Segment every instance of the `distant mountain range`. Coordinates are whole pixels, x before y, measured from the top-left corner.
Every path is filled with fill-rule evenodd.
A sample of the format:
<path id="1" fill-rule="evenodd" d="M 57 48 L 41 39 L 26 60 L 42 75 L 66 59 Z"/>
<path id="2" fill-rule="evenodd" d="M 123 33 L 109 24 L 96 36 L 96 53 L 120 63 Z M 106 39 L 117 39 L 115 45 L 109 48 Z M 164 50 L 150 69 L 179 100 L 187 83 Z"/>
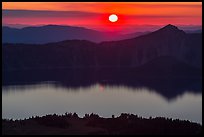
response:
<path id="1" fill-rule="evenodd" d="M 67 68 L 100 67 L 116 67 L 120 68 L 127 67 L 138 67 L 143 65 L 157 58 L 166 56 L 171 57 L 190 66 L 198 68 L 202 68 L 202 33 L 188 34 L 183 31 L 172 25 L 168 25 L 154 32 L 145 35 L 139 36 L 135 38 L 117 41 L 103 42 L 97 44 L 89 41 L 83 40 L 68 40 L 60 42 L 37 45 L 29 44 L 3 44 L 2 50 L 3 64 L 3 69 L 18 69 L 41 68 Z M 53 33 L 52 28 L 49 33 Z M 28 31 L 33 28 L 28 29 L 27 27 Z M 168 65 L 167 69 L 170 67 Z"/>
<path id="2" fill-rule="evenodd" d="M 47 25 L 45 26 L 28 27 L 20 28 L 13 28 L 5 26 L 2 27 L 2 42 L 5 43 L 14 43 L 35 44 L 43 44 L 47 43 L 56 42 L 67 40 L 86 40 L 94 42 L 98 42 L 116 40 L 120 40 L 124 39 L 137 37 L 137 36 L 149 33 L 150 32 L 139 32 L 128 34 L 117 34 L 113 32 L 103 32 L 85 28 L 83 27 L 66 26 L 54 25 Z"/>
<path id="3" fill-rule="evenodd" d="M 202 30 L 200 29 L 196 29 L 198 30 L 187 30 L 184 32 L 189 33 L 202 33 Z"/>
<path id="4" fill-rule="evenodd" d="M 127 34 L 121 34 L 113 32 L 106 32 L 98 31 L 81 27 L 68 26 L 56 25 L 47 25 L 43 26 L 32 26 L 20 28 L 16 28 L 4 26 L 2 28 L 2 42 L 5 43 L 14 43 L 35 44 L 44 44 L 53 42 L 57 42 L 67 40 L 86 40 L 94 42 L 111 41 L 123 40 L 126 39 L 135 38 L 135 37 L 150 33 L 150 31 L 138 32 Z M 187 33 L 202 33 L 201 29 L 194 30 L 190 29 L 192 30 L 185 29 L 186 34 Z M 21 24 L 17 25 L 20 26 L 20 25 Z"/>

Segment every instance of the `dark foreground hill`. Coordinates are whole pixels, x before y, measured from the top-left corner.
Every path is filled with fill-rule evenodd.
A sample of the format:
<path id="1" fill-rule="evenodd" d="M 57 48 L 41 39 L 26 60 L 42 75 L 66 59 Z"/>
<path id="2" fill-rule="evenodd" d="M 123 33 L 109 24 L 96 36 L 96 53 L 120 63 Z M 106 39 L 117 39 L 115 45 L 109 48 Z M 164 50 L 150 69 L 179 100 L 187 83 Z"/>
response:
<path id="1" fill-rule="evenodd" d="M 132 135 L 201 135 L 202 129 L 202 125 L 188 121 L 184 121 L 176 119 L 172 119 L 160 117 L 152 118 L 143 118 L 136 115 L 122 113 L 119 117 L 105 118 L 100 117 L 95 114 L 86 114 L 83 118 L 79 118 L 77 114 L 66 113 L 65 115 L 48 115 L 41 117 L 35 117 L 24 120 L 8 120 L 2 119 L 2 134 L 5 135 L 111 135 L 123 135 L 127 134 Z"/>

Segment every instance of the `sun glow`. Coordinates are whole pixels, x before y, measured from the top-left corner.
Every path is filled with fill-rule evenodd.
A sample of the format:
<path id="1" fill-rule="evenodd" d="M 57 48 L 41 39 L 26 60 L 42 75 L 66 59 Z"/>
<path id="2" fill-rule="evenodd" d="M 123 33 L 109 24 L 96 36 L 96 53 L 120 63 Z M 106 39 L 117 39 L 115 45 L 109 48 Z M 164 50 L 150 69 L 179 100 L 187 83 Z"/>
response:
<path id="1" fill-rule="evenodd" d="M 114 14 L 111 14 L 109 17 L 109 21 L 114 22 L 116 22 L 118 20 L 118 16 Z"/>

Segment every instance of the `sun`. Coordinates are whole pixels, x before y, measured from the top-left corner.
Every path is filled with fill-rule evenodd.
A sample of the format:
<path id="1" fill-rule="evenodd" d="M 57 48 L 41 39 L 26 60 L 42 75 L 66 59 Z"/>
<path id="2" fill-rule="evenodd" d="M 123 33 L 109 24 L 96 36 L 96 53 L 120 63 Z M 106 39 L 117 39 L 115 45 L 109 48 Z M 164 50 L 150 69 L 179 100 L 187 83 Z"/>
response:
<path id="1" fill-rule="evenodd" d="M 118 16 L 115 14 L 111 14 L 109 17 L 109 21 L 112 22 L 116 22 L 118 20 Z"/>

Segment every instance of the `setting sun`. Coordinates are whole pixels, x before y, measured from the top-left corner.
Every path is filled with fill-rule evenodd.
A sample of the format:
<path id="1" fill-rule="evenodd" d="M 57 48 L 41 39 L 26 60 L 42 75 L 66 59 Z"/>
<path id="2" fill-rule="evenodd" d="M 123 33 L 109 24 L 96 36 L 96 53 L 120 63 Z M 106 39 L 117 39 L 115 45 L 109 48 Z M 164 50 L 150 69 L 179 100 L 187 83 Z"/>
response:
<path id="1" fill-rule="evenodd" d="M 118 20 L 118 16 L 114 14 L 111 14 L 109 17 L 109 21 L 114 22 L 116 22 Z"/>

